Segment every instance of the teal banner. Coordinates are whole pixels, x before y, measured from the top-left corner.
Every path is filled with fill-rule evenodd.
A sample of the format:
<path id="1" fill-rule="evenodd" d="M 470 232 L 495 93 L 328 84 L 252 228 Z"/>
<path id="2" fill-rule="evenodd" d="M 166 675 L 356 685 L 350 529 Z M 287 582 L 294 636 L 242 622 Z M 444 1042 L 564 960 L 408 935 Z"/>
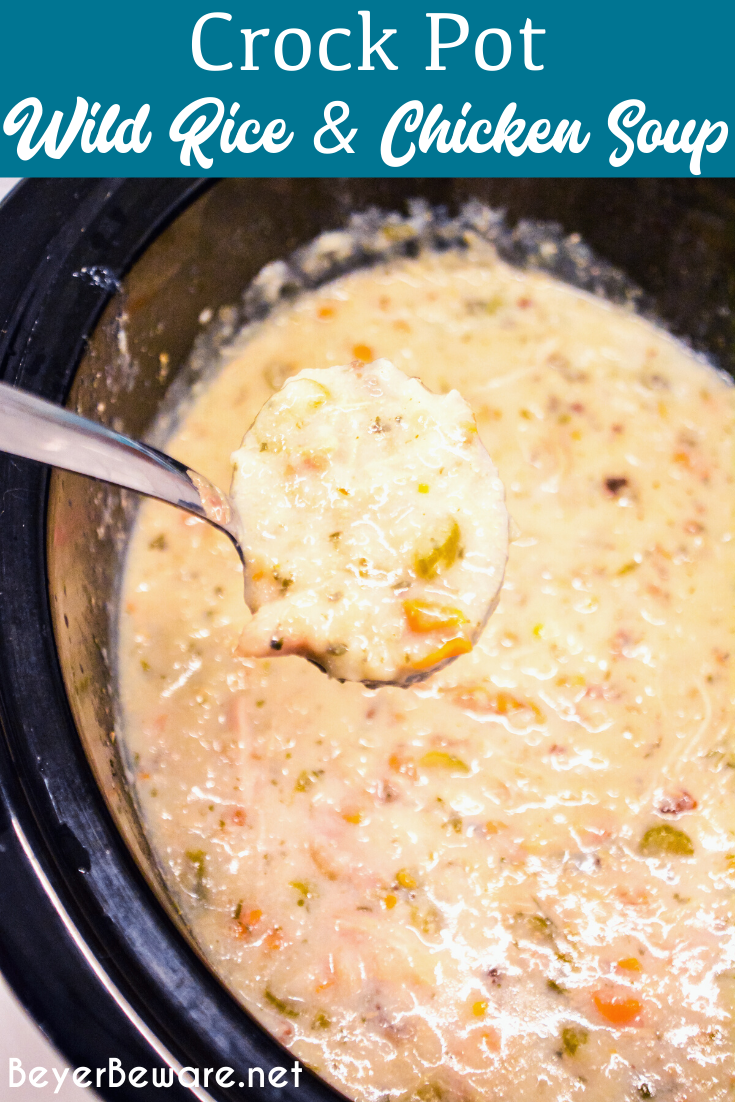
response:
<path id="1" fill-rule="evenodd" d="M 457 1 L 446 10 L 408 0 L 359 4 L 202 0 L 128 0 L 122 5 L 76 0 L 67 5 L 29 0 L 4 6 L 0 84 L 0 173 L 9 176 L 368 176 L 561 177 L 735 175 L 731 52 L 735 31 L 735 5 L 717 0 L 696 5 L 620 0 L 615 4 Z"/>

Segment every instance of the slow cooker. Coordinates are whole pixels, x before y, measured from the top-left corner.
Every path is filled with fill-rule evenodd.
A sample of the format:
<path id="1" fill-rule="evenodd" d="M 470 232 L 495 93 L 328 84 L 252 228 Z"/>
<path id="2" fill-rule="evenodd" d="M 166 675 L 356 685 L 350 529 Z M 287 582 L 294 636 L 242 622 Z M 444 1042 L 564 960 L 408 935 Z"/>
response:
<path id="1" fill-rule="evenodd" d="M 265 1098 L 322 1102 L 339 1096 L 314 1075 L 303 1073 L 298 1088 L 268 1085 L 268 1069 L 292 1064 L 294 1059 L 240 1008 L 199 957 L 161 883 L 127 787 L 115 733 L 112 632 L 119 569 L 134 511 L 129 498 L 112 488 L 3 455 L 0 459 L 0 878 L 0 966 L 25 1006 L 72 1065 L 104 1068 L 113 1056 L 126 1069 L 233 1068 L 201 1088 L 167 1087 L 101 1086 L 103 1098 L 237 1099 L 247 1095 L 247 1069 L 264 1068 L 265 1086 L 252 1088 Z M 0 207 L 0 377 L 134 436 L 142 437 L 174 389 L 184 386 L 203 312 L 230 325 L 243 290 L 262 267 L 368 206 L 401 210 L 415 196 L 452 210 L 471 197 L 503 210 L 521 238 L 530 220 L 552 220 L 564 234 L 575 234 L 640 289 L 639 306 L 731 374 L 735 365 L 735 180 L 390 180 L 57 180 L 27 180 Z"/>

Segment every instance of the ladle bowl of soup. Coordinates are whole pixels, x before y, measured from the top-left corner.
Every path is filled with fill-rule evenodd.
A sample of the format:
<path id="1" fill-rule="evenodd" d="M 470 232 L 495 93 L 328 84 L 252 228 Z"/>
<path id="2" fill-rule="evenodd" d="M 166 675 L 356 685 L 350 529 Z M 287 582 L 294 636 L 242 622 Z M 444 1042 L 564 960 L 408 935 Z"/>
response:
<path id="1" fill-rule="evenodd" d="M 460 391 L 505 487 L 512 539 L 500 602 L 472 651 L 410 688 L 340 684 L 295 656 L 252 659 L 234 653 L 246 619 L 240 563 L 227 541 L 193 518 L 65 473 L 53 474 L 48 501 L 48 580 L 55 644 L 74 723 L 63 735 L 64 767 L 53 749 L 46 794 L 31 787 L 31 801 L 67 826 L 65 886 L 97 939 L 107 941 L 124 995 L 174 1064 L 233 1066 L 246 1084 L 248 1066 L 310 1068 L 290 1094 L 339 1092 L 353 1099 L 727 1098 L 733 1074 L 733 747 L 733 389 L 728 376 L 727 261 L 712 225 L 727 218 L 727 196 L 662 182 L 658 207 L 645 198 L 650 184 L 579 183 L 566 198 L 553 182 L 223 182 L 208 191 L 157 236 L 110 299 L 76 373 L 68 402 L 78 411 L 153 441 L 221 485 L 228 485 L 232 455 L 261 405 L 299 370 L 387 358 L 435 392 Z"/>

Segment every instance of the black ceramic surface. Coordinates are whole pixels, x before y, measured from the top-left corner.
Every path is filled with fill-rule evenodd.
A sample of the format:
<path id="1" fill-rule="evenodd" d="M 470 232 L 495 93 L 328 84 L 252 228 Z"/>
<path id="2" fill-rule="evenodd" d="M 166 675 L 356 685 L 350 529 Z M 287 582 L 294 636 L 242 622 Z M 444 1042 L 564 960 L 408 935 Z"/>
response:
<path id="1" fill-rule="evenodd" d="M 114 1055 L 126 1066 L 160 1067 L 166 1051 L 183 1065 L 236 1068 L 236 1083 L 251 1064 L 265 1067 L 293 1062 L 235 1003 L 201 962 L 152 888 L 158 881 L 121 778 L 110 707 L 110 604 L 129 514 L 115 494 L 76 476 L 54 475 L 32 463 L 0 456 L 0 885 L 0 965 L 28 1008 L 73 1063 L 101 1067 Z M 644 290 L 647 305 L 672 329 L 731 371 L 735 363 L 735 185 L 733 181 L 369 180 L 224 181 L 214 185 L 182 180 L 76 181 L 28 181 L 0 210 L 0 377 L 60 402 L 68 398 L 81 411 L 138 436 L 147 428 L 193 344 L 201 309 L 231 304 L 260 267 L 370 204 L 397 210 L 413 195 L 453 207 L 472 196 L 507 210 L 509 219 L 550 219 L 582 237 Z M 265 1090 L 270 1097 L 326 1099 L 337 1096 L 314 1077 L 305 1077 L 298 1092 Z M 121 1088 L 102 1093 L 111 1098 L 161 1099 L 162 1091 Z M 234 1099 L 248 1092 L 210 1088 L 213 1098 Z M 117 338 L 122 312 L 129 343 L 123 355 Z M 165 1098 L 192 1097 L 172 1087 Z"/>

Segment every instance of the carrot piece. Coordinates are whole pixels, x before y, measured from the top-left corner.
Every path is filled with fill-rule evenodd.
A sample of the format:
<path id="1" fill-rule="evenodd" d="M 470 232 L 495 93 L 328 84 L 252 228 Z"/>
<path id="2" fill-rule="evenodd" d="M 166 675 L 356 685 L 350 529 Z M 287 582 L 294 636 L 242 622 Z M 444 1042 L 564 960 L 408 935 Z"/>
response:
<path id="1" fill-rule="evenodd" d="M 388 764 L 391 770 L 402 774 L 412 779 L 416 779 L 416 767 L 414 761 L 400 752 L 395 752 L 389 757 Z"/>
<path id="2" fill-rule="evenodd" d="M 468 621 L 460 609 L 450 606 L 445 606 L 430 602 L 415 599 L 403 601 L 404 613 L 410 629 L 415 632 L 422 633 L 441 629 L 452 628 Z"/>
<path id="3" fill-rule="evenodd" d="M 374 360 L 374 354 L 372 349 L 366 343 L 357 343 L 352 350 L 354 358 L 364 363 L 368 363 Z"/>
<path id="4" fill-rule="evenodd" d="M 617 967 L 622 970 L 640 972 L 641 970 L 641 965 L 637 958 L 633 957 L 620 959 L 617 963 Z"/>
<path id="5" fill-rule="evenodd" d="M 632 1024 L 640 1015 L 642 1008 L 640 1001 L 636 998 L 619 995 L 599 994 L 593 994 L 593 1000 L 600 1014 L 614 1026 L 626 1026 Z"/>
<path id="6" fill-rule="evenodd" d="M 458 707 L 481 714 L 493 714 L 504 716 L 513 717 L 524 712 L 530 712 L 535 719 L 542 724 L 546 720 L 540 708 L 532 701 L 517 697 L 504 690 L 493 692 L 483 685 L 476 686 L 458 686 L 453 691 L 453 701 Z"/>
<path id="7" fill-rule="evenodd" d="M 450 640 L 436 651 L 432 652 L 427 656 L 412 663 L 412 668 L 416 670 L 423 670 L 430 669 L 449 658 L 452 658 L 467 653 L 472 650 L 472 644 L 466 639 L 460 637 Z"/>
<path id="8" fill-rule="evenodd" d="M 244 913 L 242 910 L 242 905 L 238 904 L 235 912 L 234 927 L 235 936 L 239 939 L 246 939 L 250 937 L 263 916 L 263 912 L 259 909 L 253 909 Z"/>
<path id="9" fill-rule="evenodd" d="M 265 947 L 270 951 L 276 951 L 282 948 L 285 943 L 285 938 L 282 930 L 280 927 L 276 926 L 268 932 L 264 939 Z"/>

